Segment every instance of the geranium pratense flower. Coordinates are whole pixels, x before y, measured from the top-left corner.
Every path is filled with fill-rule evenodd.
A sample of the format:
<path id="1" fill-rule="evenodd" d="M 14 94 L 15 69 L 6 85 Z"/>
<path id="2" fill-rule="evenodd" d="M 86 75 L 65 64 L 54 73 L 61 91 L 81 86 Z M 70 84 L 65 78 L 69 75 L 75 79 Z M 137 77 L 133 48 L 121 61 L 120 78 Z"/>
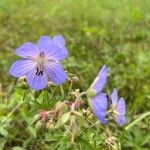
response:
<path id="1" fill-rule="evenodd" d="M 118 101 L 118 93 L 116 89 L 114 89 L 111 95 L 112 105 L 112 109 L 113 115 L 115 119 L 115 120 L 118 124 L 120 126 L 124 125 L 125 123 L 126 125 L 126 118 L 125 116 L 126 112 L 126 108 L 124 99 L 122 96 Z"/>
<path id="2" fill-rule="evenodd" d="M 90 97 L 90 102 L 92 106 L 93 110 L 95 114 L 101 122 L 101 123 L 106 124 L 105 116 L 106 116 L 107 105 L 108 101 L 107 103 L 107 98 L 105 93 L 102 93 L 102 90 L 105 85 L 107 81 L 108 70 L 106 66 L 105 64 L 99 72 L 98 75 L 90 87 L 88 91 L 94 94 L 95 95 Z"/>
<path id="3" fill-rule="evenodd" d="M 64 39 L 61 35 L 57 35 L 52 38 L 51 38 L 47 36 L 42 36 L 39 40 L 37 44 L 34 44 L 30 42 L 28 42 L 24 44 L 20 47 L 16 49 L 16 55 L 17 55 L 23 58 L 13 63 L 10 69 L 10 74 L 15 77 L 27 76 L 26 77 L 27 83 L 28 83 L 30 87 L 36 90 L 40 90 L 45 88 L 46 87 L 48 83 L 48 79 L 50 79 L 54 84 L 58 85 L 62 84 L 66 81 L 67 77 L 67 76 L 62 67 L 60 63 L 60 61 L 61 61 L 67 57 L 68 53 L 67 49 L 65 47 L 65 43 Z"/>

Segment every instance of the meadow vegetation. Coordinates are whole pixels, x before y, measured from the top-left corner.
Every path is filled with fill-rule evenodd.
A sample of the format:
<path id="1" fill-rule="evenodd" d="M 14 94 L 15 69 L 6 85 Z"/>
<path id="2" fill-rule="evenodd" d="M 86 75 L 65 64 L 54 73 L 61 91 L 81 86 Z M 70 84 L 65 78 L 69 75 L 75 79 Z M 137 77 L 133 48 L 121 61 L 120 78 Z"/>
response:
<path id="1" fill-rule="evenodd" d="M 147 150 L 150 148 L 150 133 L 150 117 L 148 116 L 135 124 L 132 128 L 126 131 L 124 128 L 114 126 L 110 132 L 108 129 L 98 124 L 89 130 L 85 130 L 81 120 L 79 120 L 80 127 L 83 127 L 82 133 L 79 134 L 77 140 L 78 145 L 71 145 L 69 141 L 69 137 L 64 134 L 63 130 L 50 130 L 44 133 L 40 131 L 31 125 L 31 119 L 38 114 L 40 109 L 51 109 L 56 101 L 63 100 L 63 96 L 58 96 L 50 97 L 48 101 L 43 102 L 47 97 L 42 93 L 37 103 L 34 99 L 32 93 L 28 94 L 25 101 L 21 101 L 25 90 L 18 86 L 14 86 L 15 79 L 9 75 L 9 69 L 12 63 L 18 58 L 14 53 L 16 48 L 28 41 L 36 43 L 40 36 L 45 35 L 52 36 L 58 34 L 62 34 L 65 38 L 67 47 L 69 52 L 69 57 L 63 63 L 64 68 L 70 73 L 76 74 L 79 80 L 73 88 L 78 88 L 82 91 L 86 90 L 92 82 L 103 64 L 106 64 L 109 70 L 109 80 L 105 89 L 109 94 L 115 86 L 119 91 L 119 95 L 124 96 L 127 103 L 127 118 L 128 124 L 150 110 L 150 9 L 149 0 L 90 0 L 5 0 L 1 0 L 0 3 L 0 125 L 0 149 L 12 150 L 35 149 L 43 150 L 56 149 L 64 150 L 69 149 L 84 149 L 88 150 L 97 149 L 108 149 L 106 142 L 105 144 L 106 133 L 101 132 L 105 130 L 111 135 L 116 136 L 118 145 L 123 149 Z M 63 86 L 65 93 L 68 85 L 66 83 Z M 20 103 L 21 106 L 14 111 L 15 106 Z M 95 134 L 93 131 L 97 131 Z"/>

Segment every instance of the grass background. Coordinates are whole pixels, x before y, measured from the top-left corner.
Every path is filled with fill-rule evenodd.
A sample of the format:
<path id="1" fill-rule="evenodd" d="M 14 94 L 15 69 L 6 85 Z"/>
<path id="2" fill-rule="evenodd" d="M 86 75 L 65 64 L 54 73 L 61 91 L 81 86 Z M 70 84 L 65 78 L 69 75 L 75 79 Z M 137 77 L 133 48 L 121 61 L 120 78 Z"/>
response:
<path id="1" fill-rule="evenodd" d="M 23 0 L 1 0 L 0 3 L 0 86 L 0 93 L 2 110 L 6 107 L 6 103 L 11 103 L 14 92 L 9 92 L 12 87 L 14 79 L 8 75 L 9 66 L 18 58 L 14 54 L 15 48 L 28 41 L 35 42 L 43 35 L 48 35 L 52 36 L 56 34 L 61 34 L 65 37 L 69 55 L 68 59 L 63 62 L 65 68 L 68 72 L 75 73 L 79 76 L 80 82 L 77 86 L 83 90 L 87 89 L 95 77 L 100 68 L 105 63 L 109 69 L 109 80 L 106 89 L 109 93 L 115 87 L 119 89 L 119 94 L 124 96 L 128 104 L 128 110 L 129 122 L 142 113 L 147 112 L 150 108 L 150 9 L 149 0 L 106 0 L 108 1 L 100 0 Z M 123 148 L 138 149 L 147 149 L 150 138 L 146 133 L 150 130 L 149 118 L 147 118 L 136 127 L 133 132 L 128 134 L 125 141 L 122 145 Z M 5 113 L 1 112 L 2 115 L 7 114 L 7 108 Z M 144 137 L 141 140 L 137 137 Z M 138 132 L 134 132 L 134 131 L 138 128 Z"/>

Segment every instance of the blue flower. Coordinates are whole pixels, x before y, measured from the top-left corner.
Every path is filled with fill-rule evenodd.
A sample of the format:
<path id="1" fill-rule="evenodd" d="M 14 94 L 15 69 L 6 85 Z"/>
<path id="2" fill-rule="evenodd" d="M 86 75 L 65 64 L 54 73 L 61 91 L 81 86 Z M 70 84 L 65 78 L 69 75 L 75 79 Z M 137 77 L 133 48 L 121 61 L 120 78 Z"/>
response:
<path id="1" fill-rule="evenodd" d="M 89 91 L 93 91 L 95 94 L 94 96 L 90 97 L 90 101 L 93 109 L 93 111 L 102 124 L 106 124 L 105 115 L 106 117 L 107 111 L 106 113 L 107 109 L 107 105 L 108 105 L 106 94 L 102 93 L 102 90 L 106 83 L 107 82 L 108 70 L 106 66 L 105 64 L 99 72 L 98 75 L 92 84 L 89 89 Z"/>
<path id="2" fill-rule="evenodd" d="M 125 124 L 126 124 L 126 118 L 125 116 L 126 112 L 126 108 L 124 99 L 122 96 L 118 101 L 118 93 L 116 89 L 114 89 L 111 95 L 112 105 L 112 110 L 114 118 L 118 125 L 121 126 Z"/>
<path id="3" fill-rule="evenodd" d="M 68 52 L 65 46 L 65 42 L 63 37 L 61 35 L 57 35 L 52 38 L 51 38 L 47 36 L 42 36 L 39 40 L 37 44 L 34 44 L 30 42 L 28 42 L 24 44 L 20 47 L 16 49 L 16 55 L 17 55 L 23 58 L 13 63 L 10 69 L 10 74 L 15 77 L 27 76 L 26 77 L 27 83 L 28 83 L 30 87 L 36 90 L 40 90 L 45 88 L 47 86 L 49 78 L 54 84 L 58 85 L 62 84 L 66 81 L 67 77 L 66 73 L 64 71 L 60 62 L 68 56 Z"/>

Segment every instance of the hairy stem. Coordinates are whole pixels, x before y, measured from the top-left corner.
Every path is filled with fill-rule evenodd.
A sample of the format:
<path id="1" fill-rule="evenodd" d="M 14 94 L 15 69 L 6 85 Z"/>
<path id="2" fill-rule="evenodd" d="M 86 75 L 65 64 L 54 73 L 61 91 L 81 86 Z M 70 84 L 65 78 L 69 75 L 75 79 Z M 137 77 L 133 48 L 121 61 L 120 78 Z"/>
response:
<path id="1" fill-rule="evenodd" d="M 83 96 L 87 94 L 87 91 L 83 91 L 85 92 L 80 93 L 78 97 L 76 98 L 75 103 L 78 102 L 79 99 Z"/>

